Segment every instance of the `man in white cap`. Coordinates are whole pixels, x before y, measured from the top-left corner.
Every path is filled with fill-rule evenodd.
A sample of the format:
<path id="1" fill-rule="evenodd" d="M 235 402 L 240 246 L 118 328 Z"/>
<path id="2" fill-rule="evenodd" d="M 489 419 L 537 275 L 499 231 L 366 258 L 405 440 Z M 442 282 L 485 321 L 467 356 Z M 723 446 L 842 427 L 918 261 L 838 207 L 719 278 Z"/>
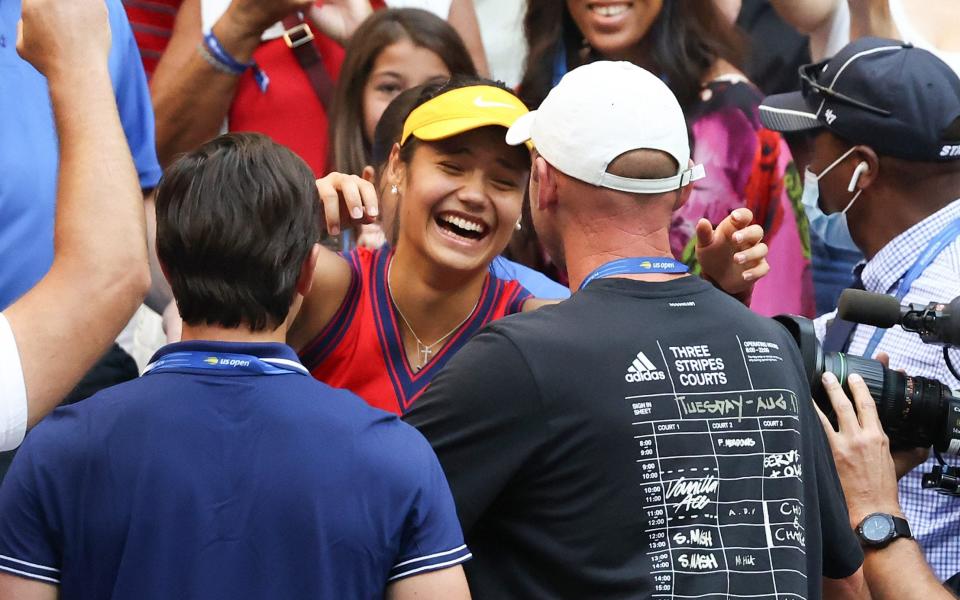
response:
<path id="1" fill-rule="evenodd" d="M 507 143 L 534 145 L 530 193 L 534 225 L 555 260 L 566 266 L 575 295 L 563 304 L 497 321 L 475 337 L 455 356 L 406 418 L 430 439 L 449 478 L 462 524 L 476 559 L 466 569 L 475 598 L 785 598 L 856 597 L 865 592 L 860 571 L 863 555 L 851 530 L 836 474 L 793 341 L 784 329 L 694 276 L 671 256 L 668 235 L 672 212 L 686 200 L 691 184 L 704 176 L 702 167 L 691 164 L 685 120 L 675 97 L 657 77 L 629 63 L 596 62 L 569 72 L 540 106 L 509 129 Z"/>

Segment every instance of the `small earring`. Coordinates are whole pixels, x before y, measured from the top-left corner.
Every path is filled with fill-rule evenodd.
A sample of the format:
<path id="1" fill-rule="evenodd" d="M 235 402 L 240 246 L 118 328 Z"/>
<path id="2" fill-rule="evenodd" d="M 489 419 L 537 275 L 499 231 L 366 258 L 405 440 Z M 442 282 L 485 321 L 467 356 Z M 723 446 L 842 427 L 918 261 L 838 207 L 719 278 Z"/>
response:
<path id="1" fill-rule="evenodd" d="M 519 218 L 515 225 L 515 230 L 518 231 L 522 230 L 521 218 L 520 220 Z"/>
<path id="2" fill-rule="evenodd" d="M 391 193 L 395 195 L 398 194 L 398 187 L 396 184 L 392 184 L 390 189 Z"/>

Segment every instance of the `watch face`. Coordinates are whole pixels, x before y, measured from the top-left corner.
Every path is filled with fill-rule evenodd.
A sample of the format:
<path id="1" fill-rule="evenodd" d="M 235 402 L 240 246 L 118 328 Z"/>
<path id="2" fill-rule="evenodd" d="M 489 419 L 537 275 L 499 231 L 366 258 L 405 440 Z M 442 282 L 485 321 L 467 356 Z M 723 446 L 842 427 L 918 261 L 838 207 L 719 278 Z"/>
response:
<path id="1" fill-rule="evenodd" d="M 876 515 L 871 515 L 862 522 L 861 528 L 863 536 L 866 540 L 873 542 L 878 542 L 886 540 L 893 534 L 894 530 L 893 521 L 886 515 L 878 514 Z"/>

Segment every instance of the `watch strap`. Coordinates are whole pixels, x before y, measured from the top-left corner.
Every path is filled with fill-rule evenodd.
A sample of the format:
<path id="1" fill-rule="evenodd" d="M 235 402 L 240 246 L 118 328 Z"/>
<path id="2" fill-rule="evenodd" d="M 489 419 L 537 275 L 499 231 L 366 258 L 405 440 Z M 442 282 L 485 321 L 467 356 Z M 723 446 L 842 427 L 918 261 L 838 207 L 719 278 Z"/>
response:
<path id="1" fill-rule="evenodd" d="M 894 534 L 891 540 L 902 537 L 909 539 L 913 538 L 912 532 L 906 519 L 891 515 L 894 525 Z"/>

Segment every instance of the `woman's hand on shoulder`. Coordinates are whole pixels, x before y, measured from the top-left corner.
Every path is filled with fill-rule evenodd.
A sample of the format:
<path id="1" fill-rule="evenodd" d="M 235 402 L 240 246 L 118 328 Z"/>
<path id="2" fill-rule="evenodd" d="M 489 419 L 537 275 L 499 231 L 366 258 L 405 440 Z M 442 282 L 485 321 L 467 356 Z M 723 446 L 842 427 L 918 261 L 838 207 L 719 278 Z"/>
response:
<path id="1" fill-rule="evenodd" d="M 323 208 L 326 227 L 329 235 L 338 235 L 343 228 L 345 219 L 363 223 L 373 223 L 379 212 L 379 203 L 376 190 L 371 183 L 356 175 L 349 175 L 336 172 L 332 172 L 315 182 Z"/>
<path id="2" fill-rule="evenodd" d="M 766 259 L 768 248 L 763 241 L 764 231 L 760 225 L 752 224 L 753 214 L 748 208 L 738 208 L 725 218 L 715 229 L 707 219 L 701 219 L 696 226 L 696 253 L 698 261 L 702 268 L 702 276 L 722 290 L 748 304 L 755 283 L 769 272 L 769 265 Z"/>

